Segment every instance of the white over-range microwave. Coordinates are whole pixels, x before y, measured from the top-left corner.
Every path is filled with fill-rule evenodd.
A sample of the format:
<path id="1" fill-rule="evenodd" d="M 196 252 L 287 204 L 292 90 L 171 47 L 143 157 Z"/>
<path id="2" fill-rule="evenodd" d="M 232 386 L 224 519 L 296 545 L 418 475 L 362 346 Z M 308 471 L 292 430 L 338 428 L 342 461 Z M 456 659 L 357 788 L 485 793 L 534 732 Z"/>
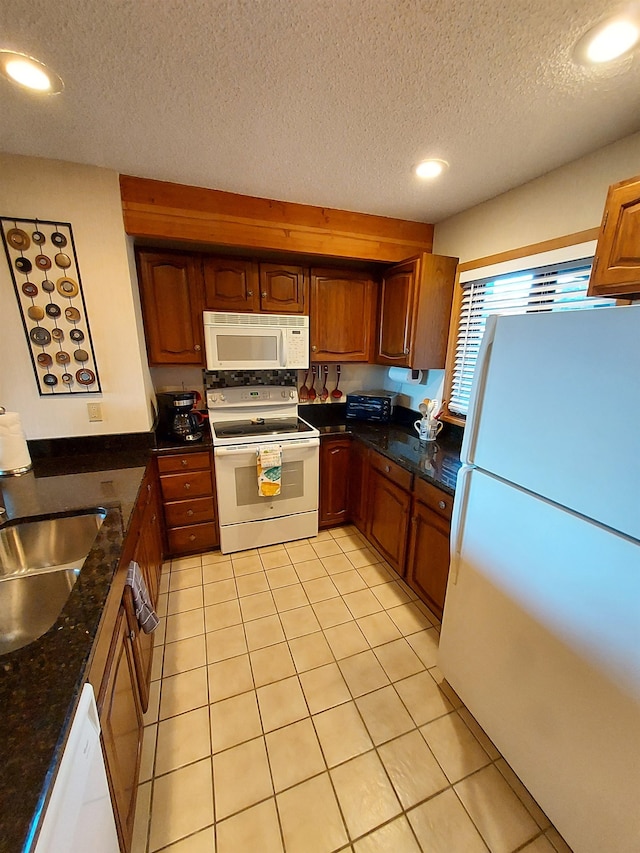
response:
<path id="1" fill-rule="evenodd" d="M 309 317 L 300 315 L 280 315 L 229 313 L 204 311 L 204 333 L 207 370 L 251 370 L 304 369 L 309 367 Z"/>

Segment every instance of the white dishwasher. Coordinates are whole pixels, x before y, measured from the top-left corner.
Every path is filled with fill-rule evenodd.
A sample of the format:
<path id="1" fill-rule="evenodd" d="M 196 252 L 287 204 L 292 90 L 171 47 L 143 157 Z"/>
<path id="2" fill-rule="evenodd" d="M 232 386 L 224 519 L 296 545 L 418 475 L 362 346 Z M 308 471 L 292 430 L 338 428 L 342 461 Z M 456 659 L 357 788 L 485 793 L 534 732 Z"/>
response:
<path id="1" fill-rule="evenodd" d="M 119 853 L 119 844 L 100 740 L 100 724 L 92 686 L 88 682 L 83 688 L 55 781 L 52 793 L 45 813 L 34 853 Z"/>

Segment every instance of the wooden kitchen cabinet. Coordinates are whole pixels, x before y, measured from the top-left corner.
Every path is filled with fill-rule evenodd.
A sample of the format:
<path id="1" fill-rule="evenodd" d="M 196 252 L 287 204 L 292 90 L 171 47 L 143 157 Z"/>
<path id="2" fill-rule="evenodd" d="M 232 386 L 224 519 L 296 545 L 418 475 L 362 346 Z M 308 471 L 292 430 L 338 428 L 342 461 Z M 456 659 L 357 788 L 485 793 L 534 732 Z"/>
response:
<path id="1" fill-rule="evenodd" d="M 353 440 L 351 451 L 350 469 L 348 481 L 348 499 L 349 517 L 352 523 L 365 535 L 367 530 L 369 463 L 369 449 L 361 441 Z"/>
<path id="2" fill-rule="evenodd" d="M 209 310 L 239 312 L 251 312 L 259 310 L 259 286 L 257 265 L 253 261 L 236 258 L 204 257 L 203 262 L 203 270 L 205 301 L 205 309 Z"/>
<path id="3" fill-rule="evenodd" d="M 347 436 L 322 436 L 320 447 L 319 520 L 319 527 L 324 528 L 345 523 L 349 517 L 348 491 L 350 472 L 351 449 L 352 439 Z"/>
<path id="4" fill-rule="evenodd" d="M 311 362 L 367 362 L 372 360 L 376 326 L 377 285 L 367 273 L 326 269 L 311 269 L 310 309 Z"/>
<path id="5" fill-rule="evenodd" d="M 302 267 L 261 262 L 259 266 L 260 300 L 259 310 L 263 312 L 281 314 L 308 314 L 308 293 L 309 287 L 307 270 Z"/>
<path id="6" fill-rule="evenodd" d="M 391 268 L 384 274 L 381 285 L 378 341 L 376 362 L 389 365 L 421 369 L 441 369 L 445 367 L 446 350 L 457 259 L 425 253 Z"/>
<path id="7" fill-rule="evenodd" d="M 451 496 L 427 482 L 417 479 L 415 485 L 411 516 L 406 578 L 409 584 L 438 617 L 442 618 L 448 578 L 450 555 L 450 523 L 453 500 Z"/>
<path id="8" fill-rule="evenodd" d="M 203 291 L 201 265 L 196 257 L 180 253 L 140 250 L 137 254 L 140 292 L 149 363 L 153 365 L 176 364 L 204 366 L 202 310 L 203 306 Z"/>
<path id="9" fill-rule="evenodd" d="M 139 697 L 130 628 L 124 606 L 120 606 L 116 620 L 105 676 L 98 699 L 104 755 L 120 844 L 122 851 L 129 851 L 131 846 L 143 731 L 143 718 Z"/>
<path id="10" fill-rule="evenodd" d="M 367 538 L 398 573 L 404 576 L 407 539 L 411 501 L 410 489 L 412 480 L 412 474 L 377 452 L 371 452 L 368 491 L 369 502 L 368 507 Z"/>
<path id="11" fill-rule="evenodd" d="M 640 175 L 633 178 L 614 184 L 609 187 L 588 289 L 588 296 L 617 297 L 628 299 L 640 299 Z"/>
<path id="12" fill-rule="evenodd" d="M 158 456 L 157 460 L 162 498 L 166 534 L 167 552 L 173 556 L 203 552 L 219 546 L 219 533 L 216 510 L 212 460 L 209 450 L 192 451 Z"/>

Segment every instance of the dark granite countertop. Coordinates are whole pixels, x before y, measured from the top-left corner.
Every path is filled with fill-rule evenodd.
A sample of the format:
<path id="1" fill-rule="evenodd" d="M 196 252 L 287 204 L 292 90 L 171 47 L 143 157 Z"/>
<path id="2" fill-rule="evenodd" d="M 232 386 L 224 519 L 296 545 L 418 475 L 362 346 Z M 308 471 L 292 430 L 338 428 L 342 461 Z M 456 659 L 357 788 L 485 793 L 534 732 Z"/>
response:
<path id="1" fill-rule="evenodd" d="M 70 439 L 29 443 L 34 469 L 20 477 L 0 478 L 0 493 L 9 520 L 65 514 L 92 507 L 103 507 L 108 513 L 71 593 L 56 622 L 43 636 L 24 647 L 0 657 L 0 706 L 2 710 L 0 745 L 0 853 L 28 853 L 60 759 L 87 670 L 94 641 L 121 552 L 122 545 L 149 456 L 150 434 L 102 442 L 76 442 Z"/>
<path id="2" fill-rule="evenodd" d="M 446 424 L 436 442 L 420 442 L 412 423 L 421 417 L 419 413 L 402 407 L 396 407 L 393 422 L 387 425 L 346 419 L 346 404 L 316 404 L 300 406 L 299 412 L 302 418 L 318 428 L 321 435 L 350 434 L 414 474 L 432 483 L 453 496 L 460 465 L 460 449 L 462 438 L 462 429 Z"/>

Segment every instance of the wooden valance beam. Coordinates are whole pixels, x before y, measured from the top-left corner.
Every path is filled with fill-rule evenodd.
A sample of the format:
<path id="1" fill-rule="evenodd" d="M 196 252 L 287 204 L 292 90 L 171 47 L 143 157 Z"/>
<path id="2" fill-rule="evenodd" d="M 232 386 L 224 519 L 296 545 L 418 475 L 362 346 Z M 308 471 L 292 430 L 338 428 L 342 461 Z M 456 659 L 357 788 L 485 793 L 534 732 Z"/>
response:
<path id="1" fill-rule="evenodd" d="M 242 247 L 332 257 L 387 262 L 396 262 L 422 252 L 431 252 L 433 243 L 433 225 L 385 217 L 260 198 L 209 189 L 121 175 L 120 182 L 125 229 L 128 234 L 137 237 L 234 247 Z"/>

